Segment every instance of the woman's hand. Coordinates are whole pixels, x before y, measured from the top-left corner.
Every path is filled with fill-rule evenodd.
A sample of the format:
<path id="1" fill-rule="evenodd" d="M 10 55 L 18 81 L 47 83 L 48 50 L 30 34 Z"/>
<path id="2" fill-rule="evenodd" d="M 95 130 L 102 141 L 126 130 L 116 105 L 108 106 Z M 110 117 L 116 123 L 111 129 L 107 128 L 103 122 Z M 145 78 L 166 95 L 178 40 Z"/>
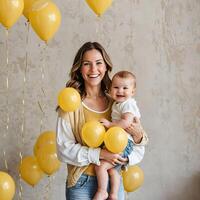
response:
<path id="1" fill-rule="evenodd" d="M 125 165 L 127 163 L 128 159 L 126 158 L 121 157 L 120 154 L 118 154 L 112 153 L 105 149 L 101 149 L 100 155 L 100 159 L 101 159 L 105 160 L 113 165 L 119 164 L 121 165 Z"/>
<path id="2" fill-rule="evenodd" d="M 140 143 L 143 137 L 143 129 L 141 125 L 140 120 L 136 117 L 134 117 L 134 120 L 129 127 L 124 130 L 126 131 L 130 134 L 131 134 L 135 143 Z"/>

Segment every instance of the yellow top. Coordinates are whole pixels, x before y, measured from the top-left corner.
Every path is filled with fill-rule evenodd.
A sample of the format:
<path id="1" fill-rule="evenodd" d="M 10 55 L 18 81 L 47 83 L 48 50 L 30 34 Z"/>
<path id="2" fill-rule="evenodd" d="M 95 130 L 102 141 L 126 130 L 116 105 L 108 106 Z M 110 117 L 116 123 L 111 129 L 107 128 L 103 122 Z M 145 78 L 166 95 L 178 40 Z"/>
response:
<path id="1" fill-rule="evenodd" d="M 102 118 L 105 118 L 109 120 L 111 119 L 111 106 L 107 106 L 109 107 L 105 110 L 100 112 L 101 111 L 96 111 L 91 109 L 88 107 L 83 103 L 82 102 L 83 106 L 83 110 L 85 118 L 86 123 L 87 122 L 91 120 L 97 120 L 97 121 Z M 91 176 L 95 176 L 94 164 L 90 164 L 86 170 L 85 169 L 84 174 L 90 175 Z"/>

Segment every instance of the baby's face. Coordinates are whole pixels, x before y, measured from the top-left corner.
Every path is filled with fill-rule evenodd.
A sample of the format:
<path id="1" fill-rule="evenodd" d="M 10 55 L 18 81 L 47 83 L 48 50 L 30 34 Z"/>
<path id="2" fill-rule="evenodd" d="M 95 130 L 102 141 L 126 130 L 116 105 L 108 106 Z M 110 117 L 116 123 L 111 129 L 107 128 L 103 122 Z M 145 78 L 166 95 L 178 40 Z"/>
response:
<path id="1" fill-rule="evenodd" d="M 111 90 L 110 88 L 110 94 L 113 99 L 117 102 L 123 102 L 127 100 L 127 99 L 132 97 L 135 93 L 134 82 L 134 80 L 130 78 L 126 78 L 116 77 L 112 80 Z"/>

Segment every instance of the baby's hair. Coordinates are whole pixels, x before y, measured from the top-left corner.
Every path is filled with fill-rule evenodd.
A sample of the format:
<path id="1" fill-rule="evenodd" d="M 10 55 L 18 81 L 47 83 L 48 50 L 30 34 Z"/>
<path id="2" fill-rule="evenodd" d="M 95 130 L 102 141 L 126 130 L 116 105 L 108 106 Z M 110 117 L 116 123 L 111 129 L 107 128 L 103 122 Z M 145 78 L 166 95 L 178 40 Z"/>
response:
<path id="1" fill-rule="evenodd" d="M 117 77 L 122 78 L 128 78 L 132 79 L 134 84 L 134 88 L 136 88 L 136 76 L 132 73 L 128 71 L 120 71 L 115 74 L 114 75 L 112 79 L 112 80 Z"/>

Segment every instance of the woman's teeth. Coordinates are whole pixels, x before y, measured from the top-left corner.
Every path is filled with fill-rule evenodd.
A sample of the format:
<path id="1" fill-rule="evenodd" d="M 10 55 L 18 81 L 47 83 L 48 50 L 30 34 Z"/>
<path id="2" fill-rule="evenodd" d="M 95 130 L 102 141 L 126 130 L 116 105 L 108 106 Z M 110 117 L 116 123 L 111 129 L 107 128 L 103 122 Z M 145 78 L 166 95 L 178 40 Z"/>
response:
<path id="1" fill-rule="evenodd" d="M 98 75 L 89 75 L 89 78 L 96 78 L 100 75 L 96 74 Z"/>

